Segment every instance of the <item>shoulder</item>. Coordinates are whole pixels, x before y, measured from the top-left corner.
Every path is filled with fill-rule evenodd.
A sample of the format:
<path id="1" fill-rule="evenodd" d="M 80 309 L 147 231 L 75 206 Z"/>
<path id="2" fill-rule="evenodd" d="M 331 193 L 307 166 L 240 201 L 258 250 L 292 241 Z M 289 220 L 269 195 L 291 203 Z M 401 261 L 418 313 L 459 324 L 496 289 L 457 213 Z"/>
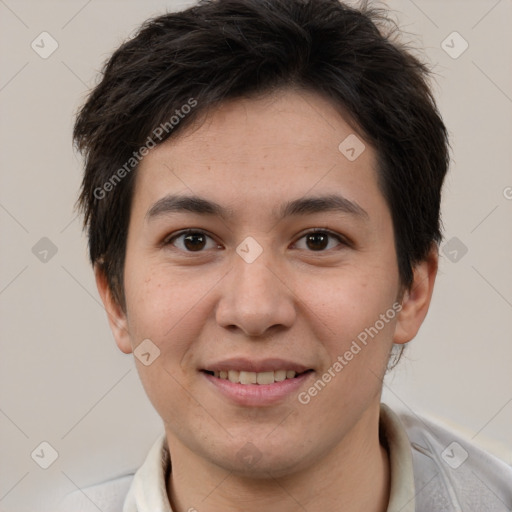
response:
<path id="1" fill-rule="evenodd" d="M 59 505 L 58 512 L 98 512 L 99 509 L 103 512 L 122 512 L 125 499 L 133 480 L 134 474 L 129 474 L 111 480 L 75 491 L 65 496 Z"/>
<path id="2" fill-rule="evenodd" d="M 512 467 L 496 457 L 482 450 L 460 435 L 433 421 L 417 415 L 401 412 L 397 413 L 409 439 L 412 453 L 417 505 L 417 512 L 437 510 L 450 511 L 487 512 L 503 512 L 512 510 Z"/>
<path id="3" fill-rule="evenodd" d="M 159 435 L 147 455 L 142 465 L 137 469 L 120 476 L 73 492 L 64 497 L 58 505 L 57 512 L 116 512 L 137 511 L 139 500 L 152 504 L 154 499 L 158 498 L 165 507 L 165 473 L 170 464 L 165 433 Z M 163 510 L 165 509 L 151 506 L 147 510 Z"/>

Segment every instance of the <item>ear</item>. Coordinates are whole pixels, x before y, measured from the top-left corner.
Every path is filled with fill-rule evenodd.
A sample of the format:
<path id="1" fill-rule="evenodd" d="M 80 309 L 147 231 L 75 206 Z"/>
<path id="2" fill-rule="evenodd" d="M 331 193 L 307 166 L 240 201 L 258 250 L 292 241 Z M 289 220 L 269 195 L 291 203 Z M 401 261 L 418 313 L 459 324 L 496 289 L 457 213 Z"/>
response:
<path id="1" fill-rule="evenodd" d="M 104 272 L 97 263 L 94 270 L 97 288 L 104 306 L 107 313 L 109 324 L 118 347 L 121 351 L 127 354 L 132 352 L 132 348 L 129 334 L 127 318 L 125 313 L 115 299 L 109 286 Z"/>
<path id="2" fill-rule="evenodd" d="M 397 344 L 403 344 L 412 340 L 416 335 L 427 314 L 432 296 L 433 292 L 435 279 L 437 274 L 439 254 L 437 245 L 433 244 L 427 258 L 416 265 L 413 271 L 413 282 L 410 288 L 405 291 L 402 302 L 402 309 L 398 316 L 393 342 Z"/>

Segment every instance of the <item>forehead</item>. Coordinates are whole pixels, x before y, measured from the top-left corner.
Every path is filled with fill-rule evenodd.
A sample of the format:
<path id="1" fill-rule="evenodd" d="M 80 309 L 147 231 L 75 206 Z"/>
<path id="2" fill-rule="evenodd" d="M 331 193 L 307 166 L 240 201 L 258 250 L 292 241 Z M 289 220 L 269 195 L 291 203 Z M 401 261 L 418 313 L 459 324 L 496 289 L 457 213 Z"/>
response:
<path id="1" fill-rule="evenodd" d="M 338 189 L 349 200 L 359 204 L 365 195 L 378 193 L 375 152 L 344 118 L 332 102 L 316 94 L 302 91 L 285 91 L 257 98 L 233 100 L 222 104 L 198 124 L 187 129 L 154 148 L 142 161 L 137 172 L 134 206 L 145 206 L 146 212 L 160 199 L 170 193 L 179 193 L 207 198 L 225 206 L 234 213 L 238 207 L 259 205 L 267 211 L 277 213 L 276 204 L 282 204 L 285 197 L 293 199 L 307 195 L 330 195 Z"/>
<path id="2" fill-rule="evenodd" d="M 304 90 L 281 89 L 271 94 L 265 94 L 255 97 L 230 100 L 213 109 L 193 127 L 185 130 L 176 137 L 168 139 L 162 146 L 175 146 L 186 152 L 193 146 L 196 151 L 194 157 L 198 157 L 212 150 L 221 158 L 223 149 L 229 150 L 223 155 L 232 160 L 244 160 L 247 156 L 264 154 L 277 158 L 284 152 L 289 159 L 291 149 L 307 148 L 308 153 L 314 145 L 319 150 L 336 157 L 340 155 L 339 144 L 349 136 L 356 137 L 362 142 L 363 136 L 356 134 L 357 130 L 342 107 L 316 93 Z M 318 155 L 315 151 L 306 161 L 318 160 Z M 368 162 L 372 159 L 373 150 L 366 155 Z M 306 156 L 304 152 L 300 156 L 301 161 Z"/>

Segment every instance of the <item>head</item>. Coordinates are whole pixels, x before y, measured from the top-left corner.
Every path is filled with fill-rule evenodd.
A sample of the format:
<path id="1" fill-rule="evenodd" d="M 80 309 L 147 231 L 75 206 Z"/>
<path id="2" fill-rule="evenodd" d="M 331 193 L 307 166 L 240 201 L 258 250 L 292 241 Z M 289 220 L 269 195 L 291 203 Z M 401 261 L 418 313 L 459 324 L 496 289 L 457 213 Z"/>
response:
<path id="1" fill-rule="evenodd" d="M 447 134 L 429 88 L 427 66 L 399 43 L 381 11 L 349 7 L 335 0 L 226 0 L 202 2 L 192 8 L 146 21 L 136 36 L 117 49 L 104 67 L 102 79 L 89 96 L 75 123 L 74 140 L 85 157 L 85 173 L 79 200 L 89 237 L 90 258 L 118 347 L 128 354 L 149 339 L 152 354 L 159 354 L 148 366 L 136 359 L 143 384 L 170 437 L 200 457 L 240 472 L 243 464 L 236 455 L 249 439 L 263 455 L 260 468 L 284 472 L 312 461 L 342 439 L 378 405 L 384 376 L 393 346 L 401 347 L 415 336 L 427 313 L 437 269 L 437 249 L 441 238 L 440 193 L 449 162 Z M 251 361 L 265 371 L 284 364 L 304 373 L 294 393 L 267 403 L 235 401 L 217 388 L 217 372 L 251 366 Z"/>

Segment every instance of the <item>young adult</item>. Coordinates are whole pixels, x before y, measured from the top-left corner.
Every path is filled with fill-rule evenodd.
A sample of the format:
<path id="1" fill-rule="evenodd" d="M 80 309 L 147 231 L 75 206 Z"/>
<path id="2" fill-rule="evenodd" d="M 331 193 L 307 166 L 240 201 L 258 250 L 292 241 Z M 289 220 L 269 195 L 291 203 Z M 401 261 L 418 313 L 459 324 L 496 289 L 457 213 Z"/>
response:
<path id="1" fill-rule="evenodd" d="M 429 309 L 438 263 L 441 188 L 449 163 L 447 132 L 429 87 L 427 66 L 398 43 L 382 12 L 363 7 L 357 9 L 334 0 L 207 0 L 185 10 L 146 21 L 137 35 L 115 51 L 77 118 L 73 137 L 85 157 L 85 173 L 80 197 L 97 283 L 117 345 L 124 353 L 133 353 L 144 389 L 163 421 L 164 432 L 136 474 L 79 492 L 76 507 L 116 511 L 322 511 L 409 512 L 510 510 L 512 470 L 504 463 L 421 418 L 398 415 L 380 402 L 383 377 L 398 350 L 415 336 Z"/>

